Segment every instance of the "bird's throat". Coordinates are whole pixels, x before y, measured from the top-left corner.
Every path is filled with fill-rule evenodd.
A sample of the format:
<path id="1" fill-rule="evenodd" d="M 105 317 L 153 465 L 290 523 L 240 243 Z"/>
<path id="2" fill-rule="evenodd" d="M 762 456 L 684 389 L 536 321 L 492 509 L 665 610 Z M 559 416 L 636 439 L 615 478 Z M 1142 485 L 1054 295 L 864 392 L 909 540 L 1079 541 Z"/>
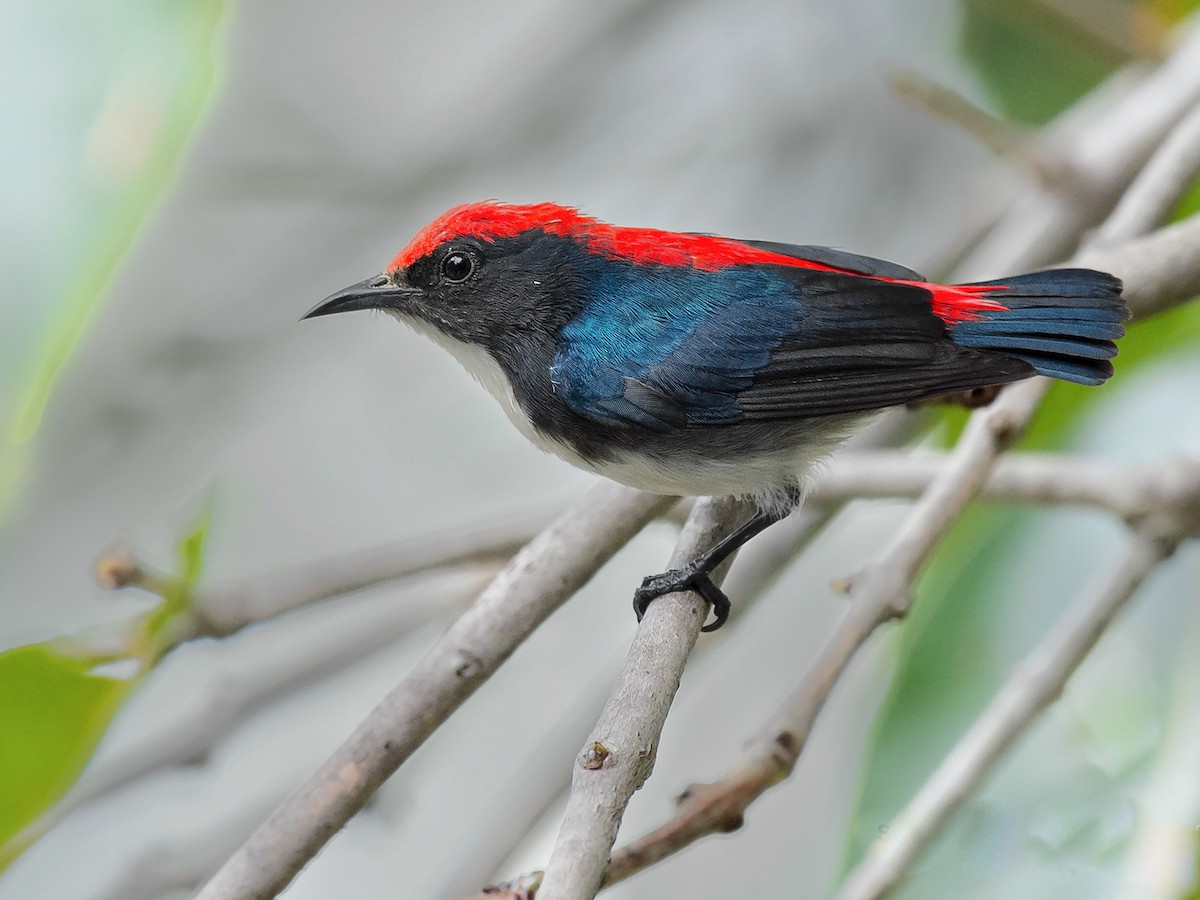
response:
<path id="1" fill-rule="evenodd" d="M 475 380 L 483 386 L 499 404 L 511 422 L 523 435 L 537 446 L 555 453 L 559 451 L 547 446 L 547 438 L 536 429 L 529 416 L 518 401 L 509 375 L 489 350 L 481 345 L 465 342 L 451 336 L 425 319 L 397 312 L 391 312 L 396 318 L 428 338 L 451 354 Z"/>

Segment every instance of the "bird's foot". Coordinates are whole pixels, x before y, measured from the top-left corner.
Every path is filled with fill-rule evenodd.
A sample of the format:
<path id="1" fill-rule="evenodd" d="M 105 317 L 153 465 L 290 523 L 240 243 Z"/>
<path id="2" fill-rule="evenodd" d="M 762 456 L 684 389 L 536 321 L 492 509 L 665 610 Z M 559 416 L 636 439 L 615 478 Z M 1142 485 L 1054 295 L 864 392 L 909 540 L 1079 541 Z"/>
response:
<path id="1" fill-rule="evenodd" d="M 732 607 L 727 595 L 712 581 L 708 571 L 693 564 L 685 567 L 646 577 L 635 593 L 633 604 L 639 623 L 652 601 L 666 594 L 690 590 L 699 594 L 711 604 L 714 621 L 702 628 L 703 633 L 718 630 L 726 621 Z"/>

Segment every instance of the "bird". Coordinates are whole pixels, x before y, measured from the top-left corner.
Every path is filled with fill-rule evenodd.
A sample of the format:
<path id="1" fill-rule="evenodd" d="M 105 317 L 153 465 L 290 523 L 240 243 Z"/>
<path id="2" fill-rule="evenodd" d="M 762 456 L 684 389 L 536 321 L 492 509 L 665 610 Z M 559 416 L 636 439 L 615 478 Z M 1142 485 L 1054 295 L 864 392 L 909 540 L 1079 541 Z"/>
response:
<path id="1" fill-rule="evenodd" d="M 1006 385 L 1038 374 L 1089 386 L 1107 381 L 1128 314 L 1117 277 L 1081 267 L 1047 270 L 969 284 L 940 285 L 901 265 L 837 249 L 609 224 L 571 207 L 552 203 L 516 204 L 490 200 L 456 206 L 423 227 L 381 272 L 322 299 L 304 319 L 355 310 L 383 310 L 448 350 L 496 399 L 516 428 L 536 445 L 577 466 L 635 488 L 663 495 L 750 497 L 757 504 L 753 517 L 683 567 L 646 577 L 633 596 L 639 622 L 655 597 L 693 589 L 711 604 L 710 632 L 726 622 L 732 602 L 710 577 L 723 560 L 800 504 L 815 465 L 884 408 Z"/>

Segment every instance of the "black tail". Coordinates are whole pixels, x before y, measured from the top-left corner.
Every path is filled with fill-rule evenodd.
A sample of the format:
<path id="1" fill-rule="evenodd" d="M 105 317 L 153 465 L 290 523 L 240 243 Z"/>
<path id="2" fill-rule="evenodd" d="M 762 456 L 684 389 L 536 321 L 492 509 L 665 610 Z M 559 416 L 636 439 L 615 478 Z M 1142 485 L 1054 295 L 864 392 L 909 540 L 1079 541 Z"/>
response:
<path id="1" fill-rule="evenodd" d="M 1123 321 L 1131 315 L 1121 296 L 1121 281 L 1110 274 L 1084 269 L 1063 269 L 1038 272 L 980 284 L 996 290 L 982 295 L 1003 305 L 1005 310 L 983 311 L 979 319 L 962 322 L 949 328 L 950 337 L 962 346 L 1003 352 L 1030 363 L 1039 374 L 1090 386 L 1102 383 L 1114 373 L 1110 360 L 1118 354 L 1114 340 L 1124 335 Z"/>

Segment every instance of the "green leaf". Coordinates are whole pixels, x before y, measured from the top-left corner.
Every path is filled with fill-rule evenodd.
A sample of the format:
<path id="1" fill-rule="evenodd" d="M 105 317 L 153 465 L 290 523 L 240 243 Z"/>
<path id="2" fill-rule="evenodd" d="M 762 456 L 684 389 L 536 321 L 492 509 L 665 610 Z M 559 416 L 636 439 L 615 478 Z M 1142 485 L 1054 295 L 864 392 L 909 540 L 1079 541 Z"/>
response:
<path id="1" fill-rule="evenodd" d="M 211 521 L 211 502 L 206 502 L 202 513 L 196 524 L 180 541 L 177 547 L 180 574 L 169 579 L 160 587 L 164 601 L 145 617 L 144 624 L 133 643 L 136 655 L 147 664 L 152 664 L 186 637 L 191 621 L 194 592 L 202 574 L 205 548 Z"/>
<path id="2" fill-rule="evenodd" d="M 178 542 L 180 575 L 165 578 L 155 589 L 163 598 L 152 610 L 120 627 L 115 634 L 102 631 L 103 641 L 85 636 L 20 647 L 0 654 L 0 799 L 0 873 L 49 827 L 41 816 L 63 795 L 84 768 L 121 704 L 165 653 L 191 634 L 193 594 L 203 570 L 204 550 L 211 521 L 211 503 L 206 503 L 197 524 Z M 136 674 L 127 680 L 97 673 L 97 666 L 120 661 L 136 663 Z"/>
<path id="3" fill-rule="evenodd" d="M 13 69 L 27 76 L 0 84 L 0 94 L 11 127 L 25 138 L 6 145 L 11 170 L 21 174 L 0 214 L 0 239 L 12 251 L 5 289 L 23 302 L 5 307 L 0 339 L 0 521 L 12 505 L 35 453 L 37 430 L 59 376 L 85 336 L 127 254 L 173 180 L 217 82 L 224 0 L 161 3 L 156 0 L 119 0 L 97 5 L 50 0 L 13 6 L 0 33 L 0 52 Z M 38 835 L 29 826 L 61 796 L 83 768 L 122 701 L 183 631 L 195 585 L 202 571 L 207 515 L 180 545 L 180 576 L 167 584 L 163 601 L 120 634 L 123 657 L 137 662 L 137 677 L 124 681 L 94 670 L 114 655 L 86 651 L 87 638 L 26 646 L 0 654 L 0 871 Z"/>
<path id="4" fill-rule="evenodd" d="M 93 660 L 81 659 L 60 652 L 47 642 L 15 648 L 0 655 L 0 798 L 0 871 L 25 848 L 19 833 L 63 794 L 81 772 L 117 710 L 137 682 L 98 675 L 91 672 Z"/>
<path id="5" fill-rule="evenodd" d="M 207 538 L 211 522 L 212 511 L 211 501 L 205 503 L 202 514 L 193 528 L 180 542 L 178 548 L 182 580 L 190 588 L 196 585 L 201 575 Z"/>

